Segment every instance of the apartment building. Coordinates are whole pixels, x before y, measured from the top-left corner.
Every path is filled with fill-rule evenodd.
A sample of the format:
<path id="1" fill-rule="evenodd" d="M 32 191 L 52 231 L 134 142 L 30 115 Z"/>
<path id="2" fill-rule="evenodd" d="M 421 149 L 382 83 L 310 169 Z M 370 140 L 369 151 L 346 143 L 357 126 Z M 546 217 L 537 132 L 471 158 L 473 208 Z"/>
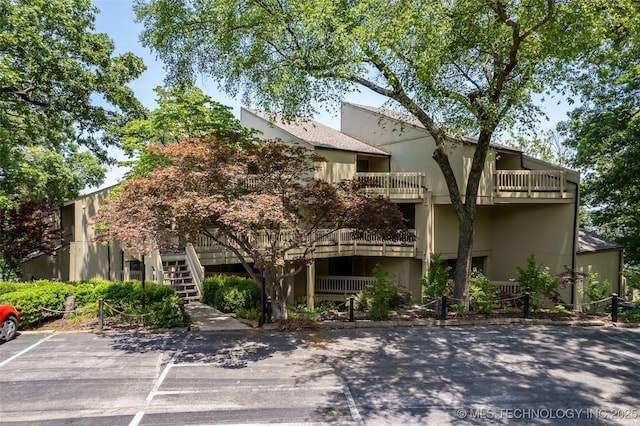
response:
<path id="1" fill-rule="evenodd" d="M 458 226 L 442 173 L 432 157 L 435 143 L 430 133 L 413 117 L 391 110 L 344 103 L 341 110 L 341 125 L 339 131 L 311 120 L 283 121 L 276 116 L 249 109 L 241 109 L 242 125 L 262 131 L 262 137 L 304 146 L 326 159 L 317 169 L 316 177 L 332 182 L 358 178 L 369 193 L 386 197 L 399 206 L 415 239 L 385 241 L 375 237 L 355 239 L 349 230 L 336 231 L 316 244 L 312 262 L 290 282 L 293 288 L 289 303 L 304 302 L 310 305 L 317 299 L 342 300 L 360 290 L 372 279 L 371 270 L 380 263 L 395 279 L 399 287 L 409 292 L 417 302 L 421 300 L 422 288 L 419 279 L 427 273 L 432 253 L 437 253 L 453 268 L 457 254 Z M 580 268 L 580 237 L 578 227 L 579 197 L 579 176 L 577 172 L 532 158 L 515 149 L 492 143 L 487 157 L 479 191 L 473 250 L 473 266 L 481 270 L 491 281 L 504 282 L 517 278 L 517 267 L 526 265 L 527 257 L 532 254 L 555 274 L 566 268 Z M 62 208 L 62 224 L 69 232 L 63 254 L 55 259 L 35 259 L 25 264 L 25 276 L 48 277 L 75 280 L 97 277 L 114 279 L 141 278 L 143 271 L 146 279 L 172 283 L 187 297 L 198 298 L 198 284 L 207 274 L 244 272 L 234 254 L 201 236 L 187 246 L 185 253 L 153 254 L 142 258 L 134 253 L 123 253 L 116 241 L 106 247 L 92 241 L 92 229 L 86 224 L 104 200 L 109 188 L 68 203 Z M 463 196 L 475 146 L 474 138 L 465 138 L 448 143 L 450 160 Z M 621 264 L 604 268 L 615 292 L 619 288 Z M 579 296 L 576 287 L 562 289 L 563 302 L 575 304 Z M 589 258 L 590 266 L 601 262 Z M 593 255 L 599 252 L 597 248 L 587 252 Z"/>

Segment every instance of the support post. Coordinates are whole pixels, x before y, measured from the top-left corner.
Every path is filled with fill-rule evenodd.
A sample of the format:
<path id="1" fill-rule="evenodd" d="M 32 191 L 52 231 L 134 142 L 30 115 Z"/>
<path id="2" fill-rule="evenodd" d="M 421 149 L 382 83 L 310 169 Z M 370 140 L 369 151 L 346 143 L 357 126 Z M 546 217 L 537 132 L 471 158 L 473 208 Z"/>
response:
<path id="1" fill-rule="evenodd" d="M 447 316 L 447 296 L 443 295 L 441 298 L 441 308 L 440 319 L 441 321 L 445 321 Z"/>
<path id="2" fill-rule="evenodd" d="M 611 314 L 612 318 L 612 322 L 616 323 L 618 320 L 618 307 L 619 305 L 618 300 L 618 296 L 615 292 L 611 295 L 612 299 L 612 312 Z"/>
<path id="3" fill-rule="evenodd" d="M 261 329 L 264 325 L 265 311 L 265 305 L 266 301 L 265 294 L 265 286 L 266 288 L 265 282 L 264 271 L 262 271 L 261 276 L 261 290 L 260 311 L 259 326 Z"/>
<path id="4" fill-rule="evenodd" d="M 99 307 L 98 316 L 98 327 L 101 332 L 103 329 L 103 320 L 104 318 L 103 313 L 104 303 L 104 299 L 100 298 L 98 302 Z"/>
<path id="5" fill-rule="evenodd" d="M 315 274 L 316 276 L 315 269 L 315 260 L 312 260 L 307 266 L 307 298 L 306 303 L 308 309 L 313 311 L 315 307 L 314 305 L 315 299 Z"/>

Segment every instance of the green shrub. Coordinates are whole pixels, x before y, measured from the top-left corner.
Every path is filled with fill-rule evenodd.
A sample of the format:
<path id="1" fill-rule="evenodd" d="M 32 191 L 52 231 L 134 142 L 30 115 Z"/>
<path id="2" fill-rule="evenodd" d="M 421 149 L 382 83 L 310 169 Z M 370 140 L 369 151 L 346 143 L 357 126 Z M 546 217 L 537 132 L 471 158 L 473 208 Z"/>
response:
<path id="1" fill-rule="evenodd" d="M 491 284 L 491 283 L 481 272 L 474 268 L 472 271 L 470 278 L 469 299 L 470 310 L 480 313 L 489 314 L 493 312 L 493 308 L 498 296 L 498 289 Z"/>
<path id="2" fill-rule="evenodd" d="M 134 281 L 125 281 L 127 282 L 117 281 L 119 282 L 114 282 L 110 285 L 105 287 L 100 287 L 99 291 L 97 291 L 97 297 L 107 300 L 114 301 L 125 302 L 129 302 L 133 299 L 134 287 Z"/>
<path id="3" fill-rule="evenodd" d="M 24 283 L 4 282 L 0 282 L 0 295 L 17 291 L 28 286 L 32 286 L 32 284 L 30 283 Z"/>
<path id="4" fill-rule="evenodd" d="M 260 297 L 260 290 L 253 280 L 237 276 L 216 275 L 205 279 L 202 284 L 202 302 L 214 307 L 223 312 L 233 312 L 240 308 L 248 309 L 252 309 L 258 304 Z"/>
<path id="5" fill-rule="evenodd" d="M 338 310 L 338 308 L 335 302 L 330 300 L 322 300 L 314 307 L 314 311 L 317 312 L 324 312 L 334 310 Z"/>
<path id="6" fill-rule="evenodd" d="M 17 283 L 13 286 L 3 286 L 10 291 L 0 295 L 0 303 L 13 304 L 21 313 L 21 325 L 31 325 L 36 324 L 51 316 L 61 316 L 60 312 L 56 313 L 51 311 L 64 311 L 67 297 L 74 296 L 76 309 L 82 312 L 78 317 L 85 318 L 97 313 L 97 300 L 103 298 L 125 313 L 140 317 L 126 317 L 133 322 L 143 323 L 156 327 L 168 327 L 176 324 L 180 317 L 180 312 L 177 303 L 177 296 L 173 288 L 150 282 L 145 283 L 145 289 L 139 281 L 117 282 L 111 282 L 100 280 L 67 283 L 39 280 L 32 283 Z M 110 308 L 105 307 L 105 316 L 116 314 Z"/>
<path id="7" fill-rule="evenodd" d="M 605 305 L 600 303 L 594 303 L 609 297 L 608 293 L 610 286 L 607 280 L 601 286 L 597 273 L 589 273 L 584 279 L 585 281 L 584 286 L 578 290 L 587 297 L 589 303 L 584 310 L 588 313 L 594 314 L 599 312 L 604 311 Z"/>
<path id="8" fill-rule="evenodd" d="M 623 310 L 619 315 L 625 322 L 640 322 L 640 308 L 638 308 L 638 304 L 635 304 L 635 308 Z"/>
<path id="9" fill-rule="evenodd" d="M 202 293 L 201 302 L 214 307 L 214 300 L 217 290 L 223 286 L 225 281 L 224 279 L 225 277 L 221 275 L 214 275 L 216 276 L 211 276 L 204 279 L 201 285 Z"/>
<path id="10" fill-rule="evenodd" d="M 364 291 L 363 291 L 356 293 L 354 300 L 354 310 L 360 312 L 365 312 L 368 310 L 369 306 L 367 295 Z"/>
<path id="11" fill-rule="evenodd" d="M 421 278 L 421 283 L 423 287 L 423 293 L 428 302 L 449 294 L 450 290 L 447 284 L 448 279 L 451 268 L 445 265 L 442 260 L 440 254 L 432 253 L 430 260 L 430 267 L 427 276 Z"/>
<path id="12" fill-rule="evenodd" d="M 377 320 L 388 318 L 390 311 L 390 301 L 396 291 L 394 284 L 388 273 L 384 271 L 382 265 L 378 264 L 373 268 L 373 274 L 376 279 L 376 281 L 368 283 L 365 287 L 365 292 L 367 296 L 367 311 L 370 317 Z"/>
<path id="13" fill-rule="evenodd" d="M 248 310 L 243 308 L 238 308 L 240 309 L 237 309 L 235 313 L 236 313 L 237 317 L 247 319 L 251 321 L 258 321 L 260 316 L 259 312 L 255 309 Z"/>
<path id="14" fill-rule="evenodd" d="M 55 282 L 48 282 L 48 286 L 41 282 L 36 286 L 28 285 L 23 288 L 0 296 L 0 303 L 14 305 L 21 313 L 21 325 L 31 325 L 39 322 L 52 315 L 46 310 L 59 311 L 64 310 L 66 298 L 73 293 L 73 287 L 66 284 Z"/>
<path id="15" fill-rule="evenodd" d="M 460 304 L 453 304 L 449 306 L 451 307 L 450 308 L 459 315 L 463 315 L 467 314 L 467 310 L 465 306 Z"/>
<path id="16" fill-rule="evenodd" d="M 517 267 L 519 275 L 519 280 L 521 287 L 524 292 L 529 292 L 531 297 L 531 307 L 533 311 L 537 311 L 540 307 L 537 300 L 542 296 L 549 298 L 553 297 L 558 285 L 558 281 L 552 278 L 549 268 L 536 263 L 535 255 L 530 255 L 527 259 L 527 267 L 524 269 Z"/>
<path id="17" fill-rule="evenodd" d="M 153 302 L 149 307 L 149 311 L 153 313 L 150 316 L 148 324 L 155 328 L 170 328 L 184 325 L 178 303 L 179 296 L 173 292 L 173 294 L 168 296 L 161 300 Z"/>
<path id="18" fill-rule="evenodd" d="M 241 281 L 237 280 L 230 280 L 224 283 L 224 285 L 216 291 L 214 299 L 214 307 L 223 312 L 235 312 L 238 308 L 250 309 L 254 308 L 260 296 L 260 291 L 252 280 L 245 279 Z"/>

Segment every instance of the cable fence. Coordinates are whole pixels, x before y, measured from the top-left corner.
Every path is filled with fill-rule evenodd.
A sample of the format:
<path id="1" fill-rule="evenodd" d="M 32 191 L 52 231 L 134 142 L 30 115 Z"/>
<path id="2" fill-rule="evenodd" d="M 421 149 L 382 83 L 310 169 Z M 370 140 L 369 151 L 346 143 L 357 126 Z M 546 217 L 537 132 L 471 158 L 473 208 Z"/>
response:
<path id="1" fill-rule="evenodd" d="M 536 302 L 536 306 L 539 306 L 546 300 L 538 297 L 532 298 L 530 294 L 526 292 L 520 295 L 516 295 L 498 299 L 482 300 L 473 300 L 472 303 L 476 305 L 489 304 L 494 306 L 498 304 L 502 305 L 507 302 L 516 302 L 522 300 L 521 307 L 521 318 L 528 319 L 531 312 L 532 302 Z M 611 322 L 617 322 L 620 305 L 618 295 L 614 293 L 610 296 L 599 300 L 592 301 L 574 304 L 567 304 L 563 303 L 559 304 L 565 308 L 576 310 L 578 309 L 589 308 L 593 306 L 600 306 L 601 304 L 611 302 Z M 442 297 L 422 303 L 425 307 L 434 306 L 434 310 L 439 312 L 439 320 L 446 321 L 449 313 L 459 304 L 464 302 L 460 299 L 443 295 Z M 621 308 L 627 308 L 624 304 Z"/>
<path id="2" fill-rule="evenodd" d="M 143 312 L 127 312 L 129 309 L 125 307 L 120 303 L 111 300 L 99 299 L 98 301 L 86 304 L 80 307 L 74 307 L 72 302 L 67 301 L 64 309 L 55 309 L 44 307 L 39 308 L 44 317 L 58 316 L 62 315 L 66 318 L 72 315 L 79 316 L 86 314 L 98 315 L 98 327 L 101 331 L 104 328 L 105 318 L 116 315 L 125 318 L 128 322 L 145 324 L 150 317 L 156 316 L 162 316 L 163 312 L 159 309 L 153 309 L 149 307 L 142 307 Z M 188 302 L 179 298 L 178 303 L 180 318 L 183 323 L 186 323 L 188 316 L 183 305 Z"/>

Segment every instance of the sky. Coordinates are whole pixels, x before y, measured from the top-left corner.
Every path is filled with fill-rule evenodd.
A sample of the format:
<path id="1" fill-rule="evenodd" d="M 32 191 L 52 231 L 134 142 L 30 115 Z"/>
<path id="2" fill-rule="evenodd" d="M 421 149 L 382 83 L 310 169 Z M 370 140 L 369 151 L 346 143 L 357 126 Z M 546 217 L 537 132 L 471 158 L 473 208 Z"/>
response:
<path id="1" fill-rule="evenodd" d="M 135 22 L 135 15 L 132 9 L 133 0 L 92 0 L 92 4 L 100 10 L 95 19 L 96 32 L 105 33 L 111 38 L 115 46 L 115 54 L 119 55 L 127 52 L 131 52 L 142 58 L 147 68 L 145 72 L 130 85 L 139 100 L 147 109 L 154 109 L 156 105 L 154 88 L 163 85 L 163 81 L 166 74 L 163 65 L 148 48 L 143 47 L 139 41 L 139 36 L 143 29 L 143 25 Z M 571 109 L 564 101 L 559 104 L 557 98 L 538 103 L 549 117 L 549 121 L 541 122 L 540 129 L 552 129 L 556 123 L 565 119 L 567 111 Z M 217 90 L 216 84 L 205 78 L 201 78 L 197 83 L 201 89 L 215 100 L 223 104 L 231 107 L 235 115 L 239 118 L 241 104 L 238 100 L 231 98 Z M 386 99 L 363 88 L 362 92 L 347 95 L 345 101 L 377 107 L 382 107 Z M 108 171 L 106 179 L 102 187 L 110 186 L 121 180 L 127 169 L 113 167 Z M 313 118 L 321 123 L 336 129 L 340 128 L 339 117 L 336 113 L 325 113 Z M 119 151 L 113 149 L 112 153 L 116 158 L 125 159 Z"/>

